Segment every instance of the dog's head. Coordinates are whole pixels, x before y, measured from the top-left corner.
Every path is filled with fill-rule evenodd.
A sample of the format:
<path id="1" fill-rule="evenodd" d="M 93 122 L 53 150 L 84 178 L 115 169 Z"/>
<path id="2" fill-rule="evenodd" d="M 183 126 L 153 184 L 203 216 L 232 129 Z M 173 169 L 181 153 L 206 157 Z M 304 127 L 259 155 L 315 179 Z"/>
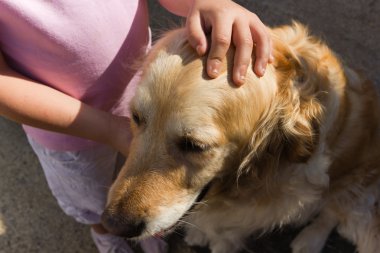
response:
<path id="1" fill-rule="evenodd" d="M 327 84 L 321 84 L 320 74 L 310 75 L 312 66 L 308 61 L 318 61 L 313 56 L 303 58 L 284 42 L 274 36 L 276 62 L 268 67 L 265 77 L 257 78 L 252 71 L 248 72 L 246 84 L 238 88 L 231 81 L 230 73 L 233 51 L 232 47 L 227 57 L 224 72 L 217 79 L 209 79 L 204 72 L 205 59 L 199 58 L 188 44 L 183 30 L 176 30 L 167 34 L 155 45 L 144 64 L 142 80 L 131 105 L 133 139 L 127 161 L 110 191 L 108 205 L 103 216 L 103 223 L 111 232 L 129 237 L 142 237 L 162 233 L 175 225 L 188 210 L 209 191 L 207 195 L 217 194 L 217 189 L 213 190 L 214 185 L 222 185 L 226 178 L 235 180 L 243 174 L 249 174 L 258 182 L 272 173 L 280 160 L 295 162 L 303 162 L 310 156 L 317 141 L 318 125 L 322 111 L 319 95 L 321 90 L 326 89 Z M 295 27 L 286 32 L 284 28 L 277 31 L 280 35 L 287 36 L 293 31 L 292 40 L 297 35 L 309 43 L 301 27 Z"/>

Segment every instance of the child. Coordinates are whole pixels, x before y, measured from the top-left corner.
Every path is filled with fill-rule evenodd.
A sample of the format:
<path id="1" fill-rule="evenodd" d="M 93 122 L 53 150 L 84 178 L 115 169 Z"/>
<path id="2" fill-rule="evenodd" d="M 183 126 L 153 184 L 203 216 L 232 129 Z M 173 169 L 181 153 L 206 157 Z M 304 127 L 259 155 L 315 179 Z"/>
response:
<path id="1" fill-rule="evenodd" d="M 138 76 L 131 66 L 135 60 L 144 55 L 150 43 L 147 4 L 145 0 L 115 0 L 111 1 L 93 0 L 61 0 L 43 1 L 1 0 L 0 5 L 0 108 L 0 114 L 22 124 L 32 147 L 39 159 L 51 190 L 64 212 L 82 223 L 91 225 L 91 233 L 99 252 L 132 252 L 125 240 L 107 233 L 100 223 L 100 217 L 106 202 L 107 191 L 116 173 L 118 152 L 128 156 L 129 134 L 128 103 L 134 92 Z M 218 76 L 220 62 L 232 42 L 236 47 L 233 75 L 234 83 L 242 85 L 255 43 L 256 57 L 254 71 L 259 77 L 264 74 L 266 64 L 271 61 L 270 40 L 265 27 L 256 15 L 229 0 L 208 1 L 202 0 L 160 0 L 161 4 L 171 12 L 188 18 L 186 24 L 189 42 L 201 56 L 208 51 L 207 73 L 213 78 Z M 146 252 L 164 252 L 165 245 L 151 238 L 142 244 Z M 211 45 L 207 44 L 205 35 L 211 32 Z"/>

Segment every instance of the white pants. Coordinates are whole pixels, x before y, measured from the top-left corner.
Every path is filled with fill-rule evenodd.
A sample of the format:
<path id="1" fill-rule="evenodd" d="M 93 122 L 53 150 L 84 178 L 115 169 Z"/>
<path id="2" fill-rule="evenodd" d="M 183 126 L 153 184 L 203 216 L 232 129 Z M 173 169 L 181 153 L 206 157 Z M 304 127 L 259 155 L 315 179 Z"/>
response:
<path id="1" fill-rule="evenodd" d="M 38 157 L 46 177 L 50 189 L 57 200 L 59 205 L 67 215 L 73 217 L 76 221 L 86 224 L 96 224 L 100 223 L 100 217 L 105 207 L 108 190 L 116 176 L 120 165 L 118 161 L 118 152 L 107 146 L 100 145 L 90 149 L 81 151 L 54 151 L 46 148 L 37 143 L 30 138 L 28 138 L 31 145 Z"/>

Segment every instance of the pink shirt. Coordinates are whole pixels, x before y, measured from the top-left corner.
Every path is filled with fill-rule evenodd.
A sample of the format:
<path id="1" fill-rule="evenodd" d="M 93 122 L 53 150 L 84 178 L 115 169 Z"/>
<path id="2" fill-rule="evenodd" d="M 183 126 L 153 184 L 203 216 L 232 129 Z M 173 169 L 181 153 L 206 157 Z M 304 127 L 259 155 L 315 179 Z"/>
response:
<path id="1" fill-rule="evenodd" d="M 128 103 L 134 92 L 135 85 L 138 78 L 133 78 L 136 73 L 134 64 L 145 52 L 150 40 L 147 5 L 144 0 L 54 0 L 47 1 L 38 0 L 0 0 L 0 47 L 9 65 L 21 73 L 41 83 L 57 89 L 94 107 L 120 115 L 128 115 Z M 91 141 L 38 129 L 28 126 L 24 126 L 26 133 L 36 141 L 48 148 L 59 150 L 77 150 L 87 148 L 96 144 Z"/>

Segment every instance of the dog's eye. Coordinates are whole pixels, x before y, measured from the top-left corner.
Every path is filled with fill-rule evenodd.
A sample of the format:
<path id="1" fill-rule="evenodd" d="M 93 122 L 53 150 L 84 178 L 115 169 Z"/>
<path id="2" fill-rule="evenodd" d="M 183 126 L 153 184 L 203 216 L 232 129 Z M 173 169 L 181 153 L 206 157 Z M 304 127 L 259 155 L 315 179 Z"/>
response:
<path id="1" fill-rule="evenodd" d="M 209 147 L 206 145 L 195 141 L 188 138 L 183 138 L 178 142 L 178 146 L 181 151 L 185 152 L 200 153 L 205 151 L 208 150 Z"/>
<path id="2" fill-rule="evenodd" d="M 141 119 L 139 115 L 135 112 L 133 112 L 132 117 L 133 121 L 138 125 L 142 124 L 141 123 Z"/>

